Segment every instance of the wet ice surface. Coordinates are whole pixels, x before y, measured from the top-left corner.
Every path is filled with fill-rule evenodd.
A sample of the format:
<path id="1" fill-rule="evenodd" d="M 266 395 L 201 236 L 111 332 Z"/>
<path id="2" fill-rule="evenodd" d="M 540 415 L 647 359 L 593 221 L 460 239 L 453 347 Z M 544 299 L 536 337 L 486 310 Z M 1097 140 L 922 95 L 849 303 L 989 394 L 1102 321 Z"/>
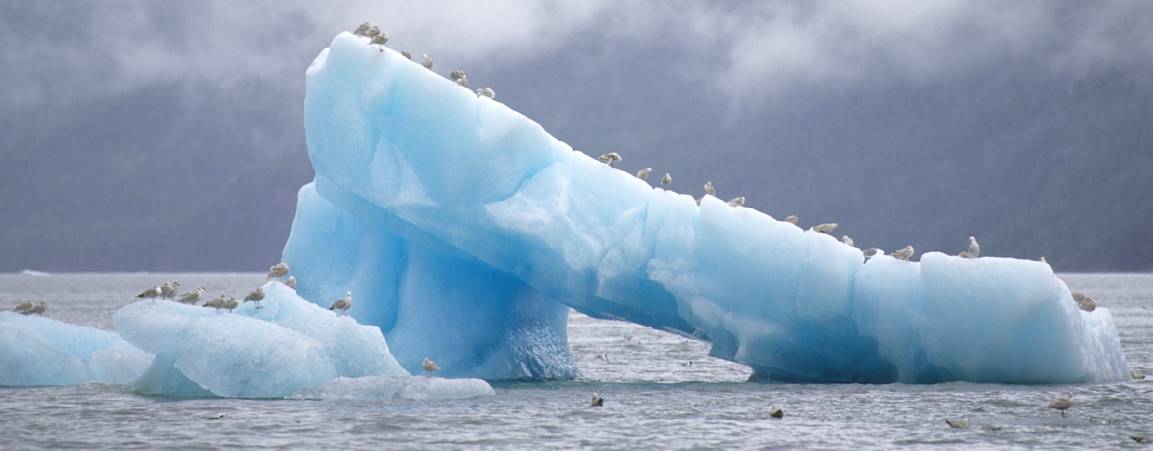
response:
<path id="1" fill-rule="evenodd" d="M 0 390 L 0 418 L 5 418 L 0 448 L 50 447 L 115 448 L 274 446 L 305 448 L 328 447 L 387 447 L 391 448 L 472 447 L 525 448 L 586 446 L 599 448 L 736 447 L 800 447 L 839 448 L 913 446 L 997 446 L 1112 447 L 1134 445 L 1129 434 L 1153 435 L 1153 379 L 1116 384 L 1033 386 L 957 383 L 933 385 L 828 385 L 744 383 L 748 369 L 708 357 L 706 344 L 620 322 L 599 321 L 574 313 L 570 318 L 570 343 L 582 376 L 576 381 L 493 384 L 497 395 L 465 400 L 393 400 L 303 399 L 284 400 L 172 399 L 139 396 L 122 387 L 94 385 Z M 181 280 L 186 288 L 205 284 L 211 297 L 222 291 L 242 296 L 263 279 L 258 275 L 93 274 L 40 277 L 0 275 L 0 306 L 7 308 L 26 298 L 49 302 L 49 318 L 110 329 L 112 313 L 143 288 L 167 280 Z M 1072 289 L 1090 293 L 1113 312 L 1130 366 L 1150 372 L 1153 358 L 1153 275 L 1062 275 Z M 1072 391 L 1075 405 L 1066 419 L 1045 407 L 1051 398 Z M 967 418 L 969 429 L 949 430 L 944 418 Z M 607 399 L 602 409 L 587 407 L 593 391 Z M 767 415 L 771 406 L 784 408 L 785 418 L 777 421 Z"/>

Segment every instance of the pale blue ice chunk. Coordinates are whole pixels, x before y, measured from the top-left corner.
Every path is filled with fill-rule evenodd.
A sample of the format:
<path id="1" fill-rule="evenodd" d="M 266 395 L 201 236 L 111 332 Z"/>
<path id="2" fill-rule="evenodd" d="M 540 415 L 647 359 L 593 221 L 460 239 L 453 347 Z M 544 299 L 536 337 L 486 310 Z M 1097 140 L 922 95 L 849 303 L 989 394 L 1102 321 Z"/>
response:
<path id="1" fill-rule="evenodd" d="M 113 332 L 100 329 L 69 324 L 38 316 L 25 316 L 10 312 L 0 312 L 0 386 L 72 385 L 93 382 L 112 384 L 127 384 L 139 377 L 152 362 L 152 356 L 133 347 L 122 340 Z"/>

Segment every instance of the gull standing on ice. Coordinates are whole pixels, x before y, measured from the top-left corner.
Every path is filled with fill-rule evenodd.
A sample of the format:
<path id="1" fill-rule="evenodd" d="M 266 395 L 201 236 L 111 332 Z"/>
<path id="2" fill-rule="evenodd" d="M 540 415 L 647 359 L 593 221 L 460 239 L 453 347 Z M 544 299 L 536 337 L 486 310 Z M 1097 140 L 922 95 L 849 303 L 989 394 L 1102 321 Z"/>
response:
<path id="1" fill-rule="evenodd" d="M 1072 407 L 1072 393 L 1067 393 L 1062 396 L 1057 398 L 1050 402 L 1048 406 L 1049 408 L 1057 410 L 1061 412 L 1062 417 L 1065 417 L 1066 415 L 1065 411 Z"/>
<path id="2" fill-rule="evenodd" d="M 710 181 L 706 181 L 706 182 L 703 187 L 703 190 L 706 195 L 710 195 L 715 196 L 716 192 L 714 185 Z"/>
<path id="3" fill-rule="evenodd" d="M 909 245 L 895 251 L 891 254 L 893 257 L 907 262 L 915 254 L 915 250 L 913 246 Z"/>
<path id="4" fill-rule="evenodd" d="M 31 301 L 26 301 L 17 305 L 13 310 L 13 312 L 19 313 L 23 315 L 29 315 L 36 305 Z"/>
<path id="5" fill-rule="evenodd" d="M 169 299 L 173 297 L 175 289 L 170 282 L 164 282 L 160 287 L 160 298 L 165 299 Z"/>
<path id="6" fill-rule="evenodd" d="M 651 174 L 652 170 L 652 168 L 644 168 L 639 170 L 635 173 L 635 177 L 639 179 L 644 180 Z"/>
<path id="7" fill-rule="evenodd" d="M 359 36 L 368 36 L 368 32 L 370 28 L 376 28 L 371 22 L 364 22 L 356 28 L 353 34 Z"/>
<path id="8" fill-rule="evenodd" d="M 240 305 L 240 301 L 234 297 L 230 297 L 222 302 L 220 308 L 226 309 L 231 312 Z"/>
<path id="9" fill-rule="evenodd" d="M 400 51 L 401 55 L 410 60 L 412 60 L 412 56 L 411 53 L 406 50 L 403 49 Z"/>
<path id="10" fill-rule="evenodd" d="M 428 69 L 432 69 L 433 67 L 433 62 L 432 58 L 428 55 L 426 54 L 422 54 L 422 59 L 421 63 L 424 67 Z"/>
<path id="11" fill-rule="evenodd" d="M 838 223 L 822 223 L 811 228 L 814 232 L 827 234 L 832 232 L 838 227 Z"/>
<path id="12" fill-rule="evenodd" d="M 297 280 L 295 276 L 290 276 L 285 280 L 284 284 L 290 288 L 294 289 L 296 288 Z"/>
<path id="13" fill-rule="evenodd" d="M 672 181 L 672 177 L 669 173 L 665 173 L 662 177 L 660 181 L 660 183 L 662 187 L 666 187 L 670 185 Z"/>
<path id="14" fill-rule="evenodd" d="M 744 196 L 739 196 L 729 200 L 727 203 L 730 207 L 742 207 L 745 205 L 746 199 Z"/>
<path id="15" fill-rule="evenodd" d="M 212 299 L 205 302 L 202 306 L 206 308 L 215 308 L 218 312 L 228 300 L 224 294 L 220 294 L 217 298 Z"/>
<path id="16" fill-rule="evenodd" d="M 377 35 L 372 37 L 371 36 L 370 45 L 378 45 L 379 51 L 383 52 L 384 45 L 388 42 L 388 37 L 387 33 L 381 33 Z"/>
<path id="17" fill-rule="evenodd" d="M 424 371 L 431 374 L 432 373 L 440 371 L 440 367 L 438 366 L 436 362 L 425 356 L 422 362 L 422 367 Z"/>
<path id="18" fill-rule="evenodd" d="M 598 160 L 612 167 L 614 163 L 622 160 L 620 154 L 616 152 L 609 152 L 598 157 Z"/>
<path id="19" fill-rule="evenodd" d="M 864 257 L 866 262 L 870 259 L 881 255 L 885 255 L 885 251 L 879 248 L 869 248 L 862 251 Z"/>
<path id="20" fill-rule="evenodd" d="M 1078 292 L 1073 292 L 1071 296 L 1080 309 L 1089 312 L 1093 312 L 1096 308 L 1097 304 L 1095 299 L 1082 293 Z"/>
<path id="21" fill-rule="evenodd" d="M 842 235 L 841 240 L 842 243 L 847 245 L 851 247 L 855 247 L 855 243 L 852 238 L 847 235 Z"/>
<path id="22" fill-rule="evenodd" d="M 788 215 L 784 220 L 784 221 L 795 225 L 798 223 L 799 219 L 796 215 Z"/>
<path id="23" fill-rule="evenodd" d="M 495 92 L 492 88 L 486 87 L 477 89 L 477 93 L 478 97 L 486 97 L 491 99 L 495 99 Z"/>
<path id="24" fill-rule="evenodd" d="M 351 291 L 347 291 L 345 296 L 337 300 L 331 305 L 330 310 L 333 311 L 340 311 L 346 313 L 351 308 L 352 304 L 352 295 Z"/>
<path id="25" fill-rule="evenodd" d="M 30 309 L 28 314 L 32 314 L 41 315 L 47 311 L 47 307 L 45 302 L 40 302 Z"/>
<path id="26" fill-rule="evenodd" d="M 967 249 L 959 253 L 959 256 L 963 258 L 975 258 L 979 257 L 980 251 L 980 247 L 977 241 L 974 236 L 969 236 L 969 244 Z"/>
<path id="27" fill-rule="evenodd" d="M 280 279 L 288 274 L 290 268 L 288 264 L 284 262 L 280 262 L 270 267 L 268 272 L 266 276 L 269 279 Z"/>
<path id="28" fill-rule="evenodd" d="M 244 302 L 255 302 L 257 310 L 262 308 L 261 302 L 265 297 L 265 293 L 262 288 L 263 287 L 258 287 L 244 298 Z"/>
<path id="29" fill-rule="evenodd" d="M 154 300 L 161 295 L 161 286 L 157 285 L 152 288 L 150 288 L 137 295 L 136 298 L 141 299 L 146 299 Z"/>
<path id="30" fill-rule="evenodd" d="M 206 289 L 202 286 L 184 294 L 179 300 L 180 303 L 185 304 L 196 304 Z"/>

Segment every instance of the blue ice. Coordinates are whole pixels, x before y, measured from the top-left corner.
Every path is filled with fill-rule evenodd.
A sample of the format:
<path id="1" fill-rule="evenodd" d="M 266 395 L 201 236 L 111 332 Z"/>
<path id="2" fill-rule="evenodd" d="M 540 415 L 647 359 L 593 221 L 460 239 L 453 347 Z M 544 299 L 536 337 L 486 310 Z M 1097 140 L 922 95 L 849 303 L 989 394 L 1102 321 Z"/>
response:
<path id="1" fill-rule="evenodd" d="M 142 374 L 152 362 L 152 356 L 128 344 L 114 333 L 100 329 L 69 324 L 38 316 L 26 316 L 10 312 L 0 312 L 0 386 L 72 385 L 86 383 L 126 384 L 132 382 Z"/>
<path id="2" fill-rule="evenodd" d="M 497 101 L 477 95 L 388 49 L 380 52 L 365 39 L 342 32 L 307 69 L 304 117 L 308 150 L 317 178 L 300 190 L 296 218 L 283 254 L 298 278 L 301 295 L 324 305 L 351 289 L 358 300 L 352 314 L 358 321 L 379 326 L 401 366 L 418 372 L 421 358 L 430 355 L 452 376 L 489 378 L 567 378 L 576 374 L 564 333 L 568 306 L 594 317 L 623 320 L 711 342 L 711 355 L 751 366 L 754 379 L 815 382 L 908 382 L 967 381 L 1041 383 L 1117 380 L 1128 376 L 1125 361 L 1109 310 L 1080 311 L 1073 302 L 1068 289 L 1045 263 L 1002 258 L 965 259 L 930 252 L 914 263 L 881 256 L 866 262 L 860 251 L 824 234 L 807 231 L 750 208 L 734 208 L 710 195 L 701 200 L 655 187 L 589 157 L 548 134 L 541 126 Z"/>

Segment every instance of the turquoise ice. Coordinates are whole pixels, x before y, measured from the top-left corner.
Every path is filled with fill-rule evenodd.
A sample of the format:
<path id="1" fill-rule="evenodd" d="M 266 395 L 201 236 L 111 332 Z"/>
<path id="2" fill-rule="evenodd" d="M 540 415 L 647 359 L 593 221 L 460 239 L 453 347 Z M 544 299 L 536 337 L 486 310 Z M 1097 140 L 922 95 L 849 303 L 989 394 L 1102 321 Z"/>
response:
<path id="1" fill-rule="evenodd" d="M 549 135 L 541 126 L 497 101 L 479 96 L 387 48 L 382 52 L 359 37 L 343 32 L 308 67 L 304 111 L 307 145 L 317 178 L 300 190 L 297 213 L 283 256 L 293 267 L 303 297 L 325 305 L 351 289 L 355 298 L 354 318 L 380 327 L 400 365 L 415 373 L 426 355 L 440 362 L 446 375 L 489 378 L 567 378 L 576 374 L 564 335 L 567 307 L 598 318 L 623 320 L 711 342 L 714 356 L 751 366 L 754 379 L 819 382 L 932 382 L 953 380 L 1032 383 L 1120 380 L 1127 377 L 1126 362 L 1108 309 L 1082 312 L 1046 263 L 1002 258 L 965 259 L 929 252 L 917 263 L 881 257 L 865 261 L 860 251 L 826 235 L 807 231 L 750 208 L 734 208 L 711 196 L 696 202 L 692 197 L 661 189 L 593 159 Z"/>

